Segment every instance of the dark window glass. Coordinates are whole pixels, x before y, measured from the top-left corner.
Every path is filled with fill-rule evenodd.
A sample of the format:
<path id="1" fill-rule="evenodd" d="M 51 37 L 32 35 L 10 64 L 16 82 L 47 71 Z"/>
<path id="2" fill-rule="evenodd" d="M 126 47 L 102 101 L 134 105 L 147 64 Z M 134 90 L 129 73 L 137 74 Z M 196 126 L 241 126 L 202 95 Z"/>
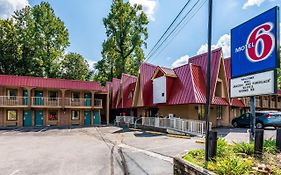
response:
<path id="1" fill-rule="evenodd" d="M 79 111 L 72 111 L 72 114 L 71 119 L 74 120 L 79 120 L 80 119 L 80 115 Z"/>

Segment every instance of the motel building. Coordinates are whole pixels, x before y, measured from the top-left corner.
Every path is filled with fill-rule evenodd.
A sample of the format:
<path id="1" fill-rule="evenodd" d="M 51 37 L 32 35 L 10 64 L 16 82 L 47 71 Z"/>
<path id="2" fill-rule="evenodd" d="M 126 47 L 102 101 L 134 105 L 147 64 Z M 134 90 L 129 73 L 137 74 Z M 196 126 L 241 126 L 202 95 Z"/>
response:
<path id="1" fill-rule="evenodd" d="M 71 80 L 45 78 L 22 76 L 0 75 L 0 127 L 33 127 L 56 126 L 97 126 L 101 124 L 109 124 L 109 100 L 108 89 L 95 82 L 91 82 Z"/>
<path id="2" fill-rule="evenodd" d="M 111 101 L 111 119 L 113 120 L 115 116 L 122 115 L 140 117 L 166 117 L 172 114 L 175 117 L 179 117 L 185 119 L 200 120 L 204 120 L 205 113 L 204 106 L 206 102 L 206 87 L 207 53 L 206 53 L 189 58 L 189 63 L 172 69 L 145 63 L 143 63 L 140 68 L 138 77 L 125 74 L 122 75 L 121 79 L 115 79 L 110 83 Z M 210 121 L 213 127 L 230 126 L 233 118 L 249 111 L 249 98 L 244 98 L 230 99 L 230 92 L 229 84 L 231 76 L 230 73 L 230 58 L 224 59 L 222 49 L 219 48 L 212 51 L 211 72 L 211 97 L 212 101 L 210 113 Z M 279 94 L 268 96 L 260 96 L 256 97 L 256 110 L 281 110 L 281 94 L 279 90 Z"/>

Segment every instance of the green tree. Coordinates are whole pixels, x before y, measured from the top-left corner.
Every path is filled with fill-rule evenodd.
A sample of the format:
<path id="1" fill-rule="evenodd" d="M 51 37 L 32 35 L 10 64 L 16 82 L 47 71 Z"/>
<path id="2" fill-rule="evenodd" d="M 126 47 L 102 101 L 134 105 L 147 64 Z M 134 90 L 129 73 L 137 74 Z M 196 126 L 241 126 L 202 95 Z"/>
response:
<path id="1" fill-rule="evenodd" d="M 129 2 L 123 2 L 123 0 L 114 0 L 112 5 L 111 10 L 107 17 L 103 19 L 104 27 L 105 25 L 107 39 L 103 43 L 102 56 L 102 60 L 96 64 L 97 73 L 95 79 L 102 82 L 109 81 L 114 77 L 121 78 L 122 73 L 126 73 L 134 75 L 137 75 L 138 71 L 140 65 L 144 59 L 144 55 L 142 47 L 146 47 L 146 40 L 148 36 L 147 28 L 148 20 L 147 16 L 143 13 L 142 8 L 140 5 L 131 6 Z"/>
<path id="2" fill-rule="evenodd" d="M 17 67 L 18 59 L 20 55 L 20 51 L 19 46 L 17 42 L 16 35 L 16 30 L 12 20 L 9 19 L 5 20 L 0 19 L 0 74 L 17 74 Z"/>
<path id="3" fill-rule="evenodd" d="M 17 33 L 17 39 L 20 46 L 21 52 L 21 56 L 19 60 L 18 74 L 21 75 L 43 76 L 46 77 L 55 77 L 59 67 L 58 66 L 59 58 L 61 58 L 63 54 L 65 49 L 69 44 L 69 36 L 68 31 L 64 24 L 55 14 L 52 8 L 49 3 L 45 2 L 41 2 L 41 4 L 33 7 L 26 7 L 22 10 L 16 11 L 13 17 L 14 22 Z"/>
<path id="4" fill-rule="evenodd" d="M 60 78 L 78 80 L 89 80 L 91 73 L 89 67 L 89 65 L 82 55 L 75 53 L 68 53 L 70 54 L 66 54 L 60 64 L 60 71 L 59 69 Z"/>

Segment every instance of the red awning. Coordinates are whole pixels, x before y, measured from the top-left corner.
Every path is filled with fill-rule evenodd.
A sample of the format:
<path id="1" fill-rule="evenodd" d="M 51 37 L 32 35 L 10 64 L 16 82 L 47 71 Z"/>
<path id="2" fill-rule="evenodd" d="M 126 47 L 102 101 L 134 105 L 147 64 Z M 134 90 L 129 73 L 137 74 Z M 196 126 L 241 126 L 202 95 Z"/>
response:
<path id="1" fill-rule="evenodd" d="M 213 106 L 214 105 L 218 105 L 225 106 L 229 105 L 226 99 L 221 97 L 214 97 L 212 101 Z"/>

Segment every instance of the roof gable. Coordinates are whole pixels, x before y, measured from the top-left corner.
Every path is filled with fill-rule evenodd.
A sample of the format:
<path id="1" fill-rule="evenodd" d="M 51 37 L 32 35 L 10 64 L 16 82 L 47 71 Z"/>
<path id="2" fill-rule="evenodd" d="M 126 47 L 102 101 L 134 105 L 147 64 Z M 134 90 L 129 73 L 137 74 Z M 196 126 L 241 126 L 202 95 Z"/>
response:
<path id="1" fill-rule="evenodd" d="M 154 72 L 157 67 L 157 66 L 151 64 L 145 63 L 143 63 L 140 68 L 140 88 L 142 95 L 142 99 L 141 99 L 143 102 L 143 106 L 152 106 L 153 104 L 153 87 L 151 77 L 153 76 Z"/>
<path id="2" fill-rule="evenodd" d="M 222 50 L 223 49 L 219 48 L 212 51 L 211 70 L 211 79 L 210 83 L 211 91 L 211 99 L 213 99 L 214 95 L 214 91 L 216 84 L 218 76 L 219 69 L 221 58 L 222 60 Z M 189 63 L 191 63 L 200 66 L 205 82 L 206 85 L 207 83 L 207 79 L 206 77 L 207 73 L 208 55 L 207 53 L 203 53 L 205 54 L 198 55 L 191 58 L 189 58 Z"/>
<path id="3" fill-rule="evenodd" d="M 121 99 L 117 105 L 118 108 L 130 108 L 132 107 L 133 99 L 133 95 L 134 93 L 137 80 L 137 77 L 126 74 L 122 74 L 121 81 L 121 88 L 119 92 L 120 94 Z"/>

